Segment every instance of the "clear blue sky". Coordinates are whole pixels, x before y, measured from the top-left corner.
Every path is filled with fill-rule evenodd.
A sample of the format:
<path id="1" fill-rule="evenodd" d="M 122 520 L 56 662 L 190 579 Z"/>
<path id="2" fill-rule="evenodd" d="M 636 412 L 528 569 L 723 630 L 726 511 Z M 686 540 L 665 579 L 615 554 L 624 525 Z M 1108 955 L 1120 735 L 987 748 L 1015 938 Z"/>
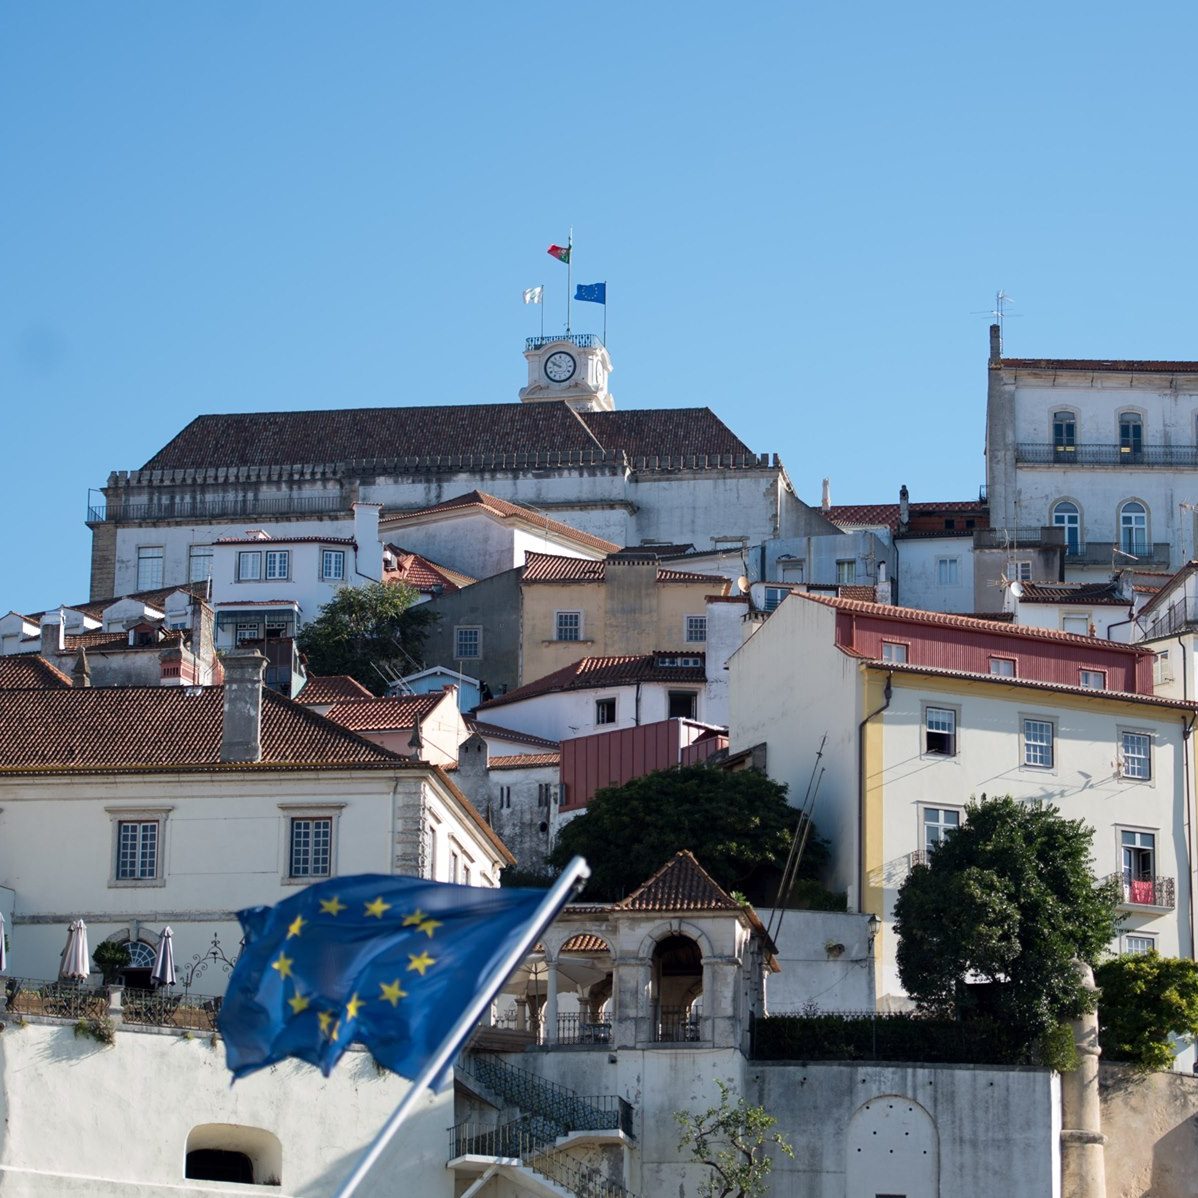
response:
<path id="1" fill-rule="evenodd" d="M 34 610 L 87 597 L 86 493 L 113 469 L 137 467 L 196 414 L 217 411 L 512 400 L 525 377 L 521 338 L 537 331 L 538 310 L 519 303 L 522 287 L 546 283 L 548 329 L 563 322 L 565 270 L 544 252 L 574 224 L 577 281 L 607 280 L 614 391 L 620 407 L 711 405 L 754 449 L 781 452 L 801 496 L 816 502 L 826 473 L 836 502 L 889 500 L 906 481 L 915 499 L 970 498 L 982 478 L 987 308 L 1000 285 L 1016 297 L 1006 351 L 1015 355 L 1195 358 L 1195 7 L 1179 3 L 833 4 L 403 4 L 388 0 L 194 0 L 188 3 L 0 2 L 0 520 L 0 609 Z M 583 307 L 574 326 L 599 328 L 600 309 Z"/>

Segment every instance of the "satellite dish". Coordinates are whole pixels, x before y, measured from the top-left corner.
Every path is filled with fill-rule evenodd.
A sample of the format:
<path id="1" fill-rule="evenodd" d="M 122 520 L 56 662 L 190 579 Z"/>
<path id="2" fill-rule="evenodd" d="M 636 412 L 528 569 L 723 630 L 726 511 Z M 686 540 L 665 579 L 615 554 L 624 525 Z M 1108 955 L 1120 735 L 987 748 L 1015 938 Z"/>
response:
<path id="1" fill-rule="evenodd" d="M 1012 581 L 1009 585 L 1009 589 L 1012 596 L 1017 600 L 1022 598 L 1024 591 L 1022 584 L 1018 581 Z"/>
<path id="2" fill-rule="evenodd" d="M 747 594 L 750 586 L 750 582 L 747 576 L 742 575 L 737 578 L 737 585 L 741 594 Z"/>

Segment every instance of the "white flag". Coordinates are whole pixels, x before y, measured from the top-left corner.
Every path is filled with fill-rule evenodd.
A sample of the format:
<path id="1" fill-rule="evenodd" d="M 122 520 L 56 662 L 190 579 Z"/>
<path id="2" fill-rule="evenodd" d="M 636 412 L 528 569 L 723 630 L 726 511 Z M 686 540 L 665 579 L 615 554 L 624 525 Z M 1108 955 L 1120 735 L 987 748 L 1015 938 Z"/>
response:
<path id="1" fill-rule="evenodd" d="M 543 286 L 539 286 L 523 290 L 523 300 L 524 304 L 540 304 L 542 300 Z"/>

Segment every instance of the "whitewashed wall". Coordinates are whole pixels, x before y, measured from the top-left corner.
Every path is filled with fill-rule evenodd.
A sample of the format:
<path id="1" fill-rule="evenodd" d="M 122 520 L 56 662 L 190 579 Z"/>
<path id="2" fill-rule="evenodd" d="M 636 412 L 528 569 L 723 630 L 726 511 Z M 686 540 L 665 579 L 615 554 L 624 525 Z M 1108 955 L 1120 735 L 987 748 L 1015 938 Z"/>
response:
<path id="1" fill-rule="evenodd" d="M 978 610 L 974 593 L 973 540 L 968 536 L 946 537 L 909 537 L 900 539 L 897 544 L 898 570 L 897 599 L 902 606 L 934 611 L 957 612 L 973 612 Z M 954 585 L 942 585 L 939 580 L 939 563 L 941 559 L 955 560 L 958 582 Z"/>

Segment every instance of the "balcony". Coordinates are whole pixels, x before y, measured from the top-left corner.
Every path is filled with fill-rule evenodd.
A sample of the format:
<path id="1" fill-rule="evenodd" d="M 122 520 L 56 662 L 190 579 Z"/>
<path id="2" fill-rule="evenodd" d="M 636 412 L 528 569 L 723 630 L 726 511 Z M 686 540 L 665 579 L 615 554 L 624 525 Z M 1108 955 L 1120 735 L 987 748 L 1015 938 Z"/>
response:
<path id="1" fill-rule="evenodd" d="M 250 495 L 211 498 L 192 495 L 164 495 L 143 503 L 108 502 L 100 492 L 92 491 L 89 495 L 86 522 L 89 526 L 109 522 L 117 523 L 177 519 L 205 520 L 222 517 L 299 515 L 348 511 L 348 505 L 340 495 L 258 497 Z"/>
<path id="2" fill-rule="evenodd" d="M 599 336 L 589 333 L 560 333 L 526 338 L 526 352 L 535 351 L 547 345 L 557 342 L 566 342 L 580 348 L 599 348 L 604 344 Z"/>
<path id="3" fill-rule="evenodd" d="M 700 1026 L 698 1017 L 690 1015 L 688 1008 L 662 1007 L 659 1013 L 659 1018 L 655 1027 L 655 1041 L 659 1043 L 672 1043 L 695 1042 L 700 1041 Z"/>
<path id="4" fill-rule="evenodd" d="M 1015 456 L 1017 464 L 1028 465 L 1098 466 L 1144 468 L 1198 468 L 1198 445 L 1156 445 L 1124 446 L 1119 443 L 1075 445 L 1059 445 L 1051 443 L 1017 443 Z"/>
<path id="5" fill-rule="evenodd" d="M 1066 544 L 1066 564 L 1080 566 L 1102 566 L 1116 569 L 1130 567 L 1137 563 L 1143 566 L 1157 566 L 1168 567 L 1171 559 L 1171 546 L 1167 543 L 1139 546 L 1136 552 L 1130 553 L 1118 542 L 1089 541 L 1082 543 Z"/>
<path id="6" fill-rule="evenodd" d="M 1041 548 L 1063 548 L 1065 544 L 1065 528 L 1056 526 L 1033 527 L 1001 528 L 980 529 L 974 532 L 973 545 L 975 550 L 1001 550 Z"/>
<path id="7" fill-rule="evenodd" d="M 1198 599 L 1182 596 L 1167 608 L 1154 613 L 1144 632 L 1144 639 L 1150 640 L 1173 635 L 1187 629 L 1192 625 L 1198 624 Z"/>
<path id="8" fill-rule="evenodd" d="M 1175 909 L 1175 883 L 1173 877 L 1151 876 L 1135 878 L 1123 873 L 1116 873 L 1108 876 L 1106 881 L 1118 886 L 1122 896 L 1120 905 L 1126 908 L 1168 911 Z"/>

